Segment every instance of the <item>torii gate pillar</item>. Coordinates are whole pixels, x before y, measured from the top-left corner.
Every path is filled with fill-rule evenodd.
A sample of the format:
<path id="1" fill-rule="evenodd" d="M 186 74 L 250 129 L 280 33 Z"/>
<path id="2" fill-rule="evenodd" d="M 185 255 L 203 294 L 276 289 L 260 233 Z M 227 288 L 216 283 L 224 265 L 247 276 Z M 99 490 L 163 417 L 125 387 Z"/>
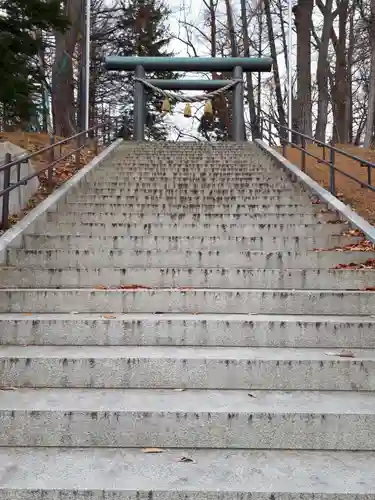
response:
<path id="1" fill-rule="evenodd" d="M 139 57 L 135 56 L 129 57 L 111 56 L 106 58 L 105 63 L 106 70 L 116 70 L 135 71 L 135 77 L 145 80 L 146 71 L 174 71 L 225 72 L 232 71 L 233 81 L 241 81 L 234 86 L 233 95 L 232 123 L 233 131 L 233 140 L 237 142 L 243 141 L 245 137 L 244 120 L 244 105 L 243 72 L 270 72 L 272 67 L 272 59 L 266 58 L 233 57 L 221 58 L 205 58 L 201 57 L 187 58 L 149 57 Z M 154 85 L 164 89 L 197 90 L 214 90 L 221 88 L 231 82 L 227 80 L 163 80 L 159 81 L 149 80 Z M 134 95 L 134 139 L 139 142 L 144 140 L 145 95 L 143 82 L 136 80 Z"/>

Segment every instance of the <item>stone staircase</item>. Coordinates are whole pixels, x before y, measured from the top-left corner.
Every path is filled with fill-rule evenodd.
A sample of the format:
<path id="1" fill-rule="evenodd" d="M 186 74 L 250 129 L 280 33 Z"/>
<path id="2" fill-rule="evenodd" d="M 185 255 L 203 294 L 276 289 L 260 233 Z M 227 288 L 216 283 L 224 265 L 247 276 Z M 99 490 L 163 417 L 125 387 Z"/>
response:
<path id="1" fill-rule="evenodd" d="M 342 500 L 375 499 L 375 293 L 363 290 L 374 285 L 374 271 L 334 269 L 337 264 L 365 261 L 374 255 L 363 252 L 313 251 L 346 245 L 359 240 L 341 234 L 349 227 L 316 203 L 252 144 L 123 144 L 109 161 L 98 168 L 43 222 L 36 222 L 24 236 L 22 249 L 8 249 L 8 266 L 0 269 L 0 500 L 253 500 Z"/>

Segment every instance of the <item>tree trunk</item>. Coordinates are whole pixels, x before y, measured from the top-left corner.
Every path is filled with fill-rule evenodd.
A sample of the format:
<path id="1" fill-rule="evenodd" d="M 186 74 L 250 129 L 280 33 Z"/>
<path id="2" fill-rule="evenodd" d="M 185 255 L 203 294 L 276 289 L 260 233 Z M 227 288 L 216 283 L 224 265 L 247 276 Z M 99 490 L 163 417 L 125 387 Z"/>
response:
<path id="1" fill-rule="evenodd" d="M 83 6 L 83 0 L 65 0 L 64 7 L 65 13 L 70 21 L 70 27 L 65 33 L 55 32 L 55 59 L 52 70 L 52 94 L 54 125 L 56 135 L 67 137 L 75 133 L 75 115 L 74 92 L 73 68 L 72 59 L 80 31 Z"/>
<path id="2" fill-rule="evenodd" d="M 233 14 L 231 5 L 230 0 L 225 0 L 227 21 L 229 39 L 231 50 L 231 57 L 238 57 L 238 49 L 236 39 L 236 35 L 234 27 Z M 233 98 L 232 93 L 228 96 L 228 100 L 230 107 L 231 111 L 227 114 L 230 116 L 230 124 L 228 129 L 230 141 L 233 139 L 233 116 L 232 112 L 233 108 Z"/>
<path id="3" fill-rule="evenodd" d="M 294 9 L 296 29 L 297 29 L 297 99 L 299 111 L 298 125 L 298 130 L 303 133 L 310 136 L 312 135 L 312 116 L 311 81 L 311 28 L 313 5 L 313 0 L 299 0 L 297 5 Z"/>
<path id="4" fill-rule="evenodd" d="M 251 132 L 253 141 L 256 137 L 260 137 L 260 133 L 256 114 L 252 76 L 252 72 L 247 72 L 246 76 L 247 90 L 247 95 L 249 107 L 250 121 Z M 246 5 L 245 0 L 241 0 L 241 15 L 242 27 L 244 50 L 244 57 L 250 57 L 250 47 L 248 31 L 247 22 L 247 18 Z"/>
<path id="5" fill-rule="evenodd" d="M 328 83 L 328 73 L 329 69 L 328 62 L 328 50 L 331 31 L 335 15 L 332 12 L 333 0 L 326 0 L 325 7 L 321 0 L 317 0 L 317 5 L 321 11 L 324 17 L 323 29 L 319 47 L 317 70 L 318 106 L 315 138 L 320 141 L 324 142 L 326 138 L 326 133 L 328 109 L 329 98 Z"/>
<path id="6" fill-rule="evenodd" d="M 334 122 L 333 131 L 333 143 L 348 143 L 347 103 L 348 99 L 347 62 L 346 47 L 346 27 L 348 15 L 349 0 L 340 0 L 338 5 L 339 27 L 339 36 L 335 46 L 336 54 L 335 77 L 335 82 L 332 91 L 332 102 Z"/>
<path id="7" fill-rule="evenodd" d="M 371 0 L 371 9 L 370 28 L 371 50 L 371 69 L 369 85 L 369 89 L 368 106 L 366 128 L 364 143 L 364 147 L 370 147 L 372 142 L 374 126 L 375 102 L 375 0 Z"/>
<path id="8" fill-rule="evenodd" d="M 279 71 L 277 59 L 277 54 L 275 42 L 275 37 L 273 28 L 271 12 L 270 7 L 270 0 L 264 0 L 264 10 L 266 15 L 266 19 L 268 35 L 268 41 L 269 39 L 271 57 L 273 61 L 273 72 L 277 105 L 279 124 L 284 127 L 286 127 L 286 117 L 284 108 L 282 95 L 281 88 Z M 280 129 L 280 136 L 284 137 L 287 135 L 284 129 Z"/>
<path id="9" fill-rule="evenodd" d="M 349 20 L 349 36 L 348 40 L 347 63 L 347 70 L 348 92 L 347 118 L 348 128 L 348 139 L 349 143 L 353 143 L 353 91 L 353 82 L 352 71 L 354 50 L 355 46 L 354 25 L 354 7 L 352 7 Z"/>
<path id="10" fill-rule="evenodd" d="M 213 100 L 213 110 L 220 123 L 223 124 L 227 131 L 229 137 L 230 133 L 230 116 L 226 100 L 226 96 L 222 94 L 218 94 Z M 217 34 L 216 17 L 216 13 L 217 1 L 215 4 L 215 0 L 209 0 L 209 4 L 205 3 L 206 7 L 209 9 L 210 25 L 210 42 L 211 48 L 210 46 L 211 57 L 215 58 L 217 54 Z M 219 79 L 217 72 L 212 72 L 212 80 Z M 205 133 L 206 138 L 209 137 Z"/>

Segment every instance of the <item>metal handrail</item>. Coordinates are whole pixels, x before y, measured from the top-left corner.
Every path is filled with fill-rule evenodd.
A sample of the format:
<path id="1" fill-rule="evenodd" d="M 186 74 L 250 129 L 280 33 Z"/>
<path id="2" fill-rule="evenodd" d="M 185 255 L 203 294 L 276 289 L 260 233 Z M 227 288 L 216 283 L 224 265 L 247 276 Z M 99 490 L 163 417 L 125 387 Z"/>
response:
<path id="1" fill-rule="evenodd" d="M 9 228 L 9 209 L 10 193 L 22 185 L 26 185 L 27 182 L 45 172 L 47 172 L 47 184 L 49 189 L 53 190 L 53 168 L 62 161 L 74 155 L 77 169 L 80 165 L 80 155 L 81 151 L 86 145 L 88 139 L 94 141 L 94 151 L 95 157 L 98 153 L 99 143 L 99 136 L 98 131 L 102 131 L 102 141 L 104 145 L 112 141 L 111 133 L 114 132 L 113 139 L 118 138 L 117 118 L 116 120 L 107 121 L 80 132 L 56 142 L 52 136 L 50 145 L 34 152 L 20 156 L 13 160 L 10 153 L 5 154 L 5 163 L 0 166 L 0 173 L 3 172 L 3 188 L 0 192 L 0 199 L 2 203 L 1 230 L 5 230 Z M 50 160 L 47 166 L 22 178 L 20 176 L 21 164 L 33 159 L 48 152 L 50 154 Z M 67 153 L 62 154 L 61 148 L 72 141 L 76 141 L 76 147 Z M 11 168 L 17 166 L 17 182 L 11 183 Z M 60 155 L 56 160 L 55 156 L 55 150 L 60 147 Z"/>
<path id="2" fill-rule="evenodd" d="M 280 140 L 283 151 L 283 156 L 286 156 L 286 148 L 288 145 L 295 149 L 301 151 L 301 171 L 306 172 L 306 156 L 312 157 L 320 163 L 327 165 L 330 169 L 329 174 L 330 179 L 329 184 L 329 190 L 334 196 L 336 193 L 336 183 L 335 172 L 338 172 L 342 175 L 358 183 L 361 187 L 366 188 L 375 193 L 375 185 L 372 184 L 372 171 L 375 167 L 375 164 L 350 153 L 305 134 L 298 131 L 274 122 L 268 119 L 262 118 L 262 121 L 266 121 L 270 126 L 274 125 L 277 129 L 281 129 L 286 134 L 280 134 Z M 357 162 L 362 166 L 367 168 L 367 183 L 344 171 L 335 165 L 335 159 L 337 153 Z M 307 143 L 315 144 L 323 148 L 323 158 L 320 157 L 307 150 Z M 297 144 L 293 141 L 293 137 L 299 138 L 301 145 Z M 329 159 L 326 159 L 325 151 L 327 147 L 329 151 Z M 292 136 L 292 141 L 288 140 L 289 131 Z M 262 133 L 264 129 L 262 125 L 261 129 Z M 269 139 L 271 141 L 271 130 Z"/>

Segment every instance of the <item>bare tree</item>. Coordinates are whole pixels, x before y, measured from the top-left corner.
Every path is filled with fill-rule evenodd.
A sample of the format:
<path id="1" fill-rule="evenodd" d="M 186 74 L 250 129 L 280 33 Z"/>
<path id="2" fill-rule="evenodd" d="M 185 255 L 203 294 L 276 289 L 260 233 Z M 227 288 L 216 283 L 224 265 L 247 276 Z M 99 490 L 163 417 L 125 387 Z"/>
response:
<path id="1" fill-rule="evenodd" d="M 346 30 L 348 15 L 349 0 L 337 0 L 338 22 L 339 33 L 337 38 L 334 29 L 331 30 L 331 34 L 336 57 L 335 60 L 335 72 L 334 81 L 332 87 L 333 130 L 333 141 L 336 143 L 347 143 L 348 139 L 348 125 L 347 120 L 348 116 L 347 111 L 348 92 L 347 69 L 346 34 Z"/>
<path id="2" fill-rule="evenodd" d="M 282 95 L 281 88 L 281 83 L 277 55 L 275 40 L 275 36 L 274 31 L 271 10 L 270 0 L 264 0 L 263 4 L 264 6 L 264 11 L 266 15 L 266 19 L 270 52 L 271 56 L 273 60 L 273 72 L 275 88 L 276 99 L 278 114 L 278 121 L 281 126 L 286 127 L 286 118 Z M 280 131 L 280 135 L 286 135 L 282 128 Z"/>
<path id="3" fill-rule="evenodd" d="M 59 32 L 55 32 L 55 59 L 52 70 L 52 86 L 53 112 L 55 133 L 60 136 L 68 136 L 73 134 L 76 129 L 76 117 L 74 89 L 73 72 L 73 57 L 76 47 L 82 24 L 82 18 L 84 6 L 83 0 L 64 0 L 63 5 L 64 11 L 70 22 L 70 27 L 63 33 Z"/>
<path id="4" fill-rule="evenodd" d="M 259 124 L 256 113 L 254 95 L 254 90 L 252 76 L 252 72 L 247 72 L 246 77 L 247 97 L 248 101 L 250 118 L 250 124 L 252 136 L 254 138 L 259 137 L 260 132 L 259 129 Z M 248 30 L 246 2 L 245 0 L 241 0 L 241 15 L 242 31 L 244 51 L 244 56 L 249 58 L 250 54 L 250 47 Z"/>
<path id="5" fill-rule="evenodd" d="M 372 145 L 374 126 L 375 104 L 375 0 L 371 0 L 371 11 L 369 24 L 370 26 L 371 52 L 371 71 L 370 75 L 369 88 L 368 107 L 366 129 L 364 143 L 364 147 L 370 147 Z"/>
<path id="6" fill-rule="evenodd" d="M 312 104 L 311 81 L 311 31 L 313 4 L 313 0 L 299 0 L 294 9 L 295 21 L 297 32 L 297 92 L 298 114 L 298 127 L 299 131 L 310 136 L 312 135 Z"/>

